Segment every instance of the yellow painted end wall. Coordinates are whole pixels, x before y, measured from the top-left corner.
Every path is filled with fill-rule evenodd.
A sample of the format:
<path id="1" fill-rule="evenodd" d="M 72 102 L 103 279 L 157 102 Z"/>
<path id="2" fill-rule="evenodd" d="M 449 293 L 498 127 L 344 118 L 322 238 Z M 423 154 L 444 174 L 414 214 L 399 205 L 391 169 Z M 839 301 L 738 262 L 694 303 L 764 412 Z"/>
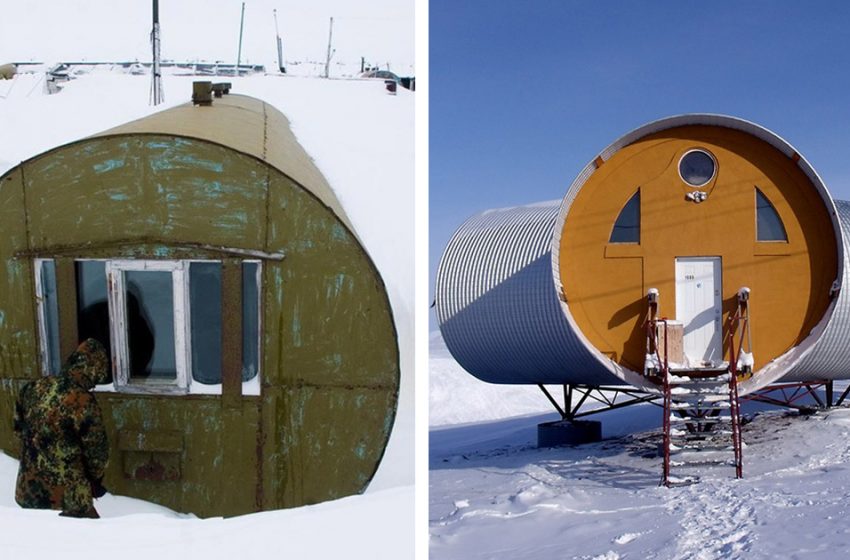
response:
<path id="1" fill-rule="evenodd" d="M 825 313 L 829 303 L 829 290 L 837 275 L 837 250 L 833 224 L 823 199 L 795 162 L 767 143 L 739 130 L 710 126 L 684 126 L 656 133 L 619 150 L 593 173 L 578 194 L 564 222 L 560 245 L 560 274 L 566 300 L 581 331 L 597 349 L 631 370 L 642 371 L 646 344 L 644 325 L 647 308 L 644 297 L 649 287 L 660 290 L 660 316 L 676 317 L 675 284 L 675 261 L 676 257 L 721 256 L 724 339 L 729 315 L 735 311 L 737 290 L 745 285 L 751 288 L 751 336 L 757 369 L 802 341 Z M 716 158 L 717 171 L 713 179 L 700 190 L 688 185 L 679 177 L 679 158 L 693 148 L 704 148 Z M 759 188 L 774 206 L 785 226 L 789 242 L 756 242 L 755 188 Z M 608 244 L 611 232 L 621 209 L 639 188 L 641 193 L 641 235 L 639 244 Z M 707 200 L 698 204 L 686 199 L 686 194 L 695 190 L 707 192 Z"/>

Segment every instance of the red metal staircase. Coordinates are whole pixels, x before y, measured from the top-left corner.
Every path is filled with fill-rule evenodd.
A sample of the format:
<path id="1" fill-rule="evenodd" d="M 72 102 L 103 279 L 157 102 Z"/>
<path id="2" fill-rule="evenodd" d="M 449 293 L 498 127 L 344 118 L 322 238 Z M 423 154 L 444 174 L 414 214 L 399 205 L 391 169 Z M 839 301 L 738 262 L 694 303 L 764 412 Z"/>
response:
<path id="1" fill-rule="evenodd" d="M 664 415 L 663 424 L 663 467 L 662 484 L 668 486 L 696 482 L 699 469 L 710 466 L 734 466 L 736 478 L 742 477 L 742 449 L 740 411 L 737 385 L 739 376 L 751 373 L 752 354 L 743 351 L 744 340 L 749 343 L 748 297 L 750 291 L 743 287 L 738 296 L 738 309 L 730 319 L 727 338 L 731 360 L 717 367 L 691 367 L 671 366 L 668 359 L 669 332 L 666 318 L 657 318 L 658 290 L 650 290 L 648 295 L 649 311 L 647 322 L 647 349 L 646 374 L 656 378 L 662 387 Z M 670 470 L 674 467 L 681 470 L 683 476 L 673 476 Z M 735 337 L 739 332 L 741 340 L 736 354 Z M 663 331 L 663 349 L 659 348 L 659 334 Z"/>

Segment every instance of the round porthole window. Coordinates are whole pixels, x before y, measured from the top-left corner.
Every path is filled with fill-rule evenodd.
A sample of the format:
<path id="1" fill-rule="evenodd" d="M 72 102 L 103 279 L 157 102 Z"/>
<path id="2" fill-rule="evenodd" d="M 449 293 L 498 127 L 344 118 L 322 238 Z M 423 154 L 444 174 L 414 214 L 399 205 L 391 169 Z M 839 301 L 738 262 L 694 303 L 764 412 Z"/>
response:
<path id="1" fill-rule="evenodd" d="M 682 157 L 679 163 L 679 172 L 682 179 L 689 185 L 695 187 L 701 187 L 707 184 L 714 176 L 716 172 L 716 163 L 714 157 L 706 151 L 697 149 L 686 152 Z"/>

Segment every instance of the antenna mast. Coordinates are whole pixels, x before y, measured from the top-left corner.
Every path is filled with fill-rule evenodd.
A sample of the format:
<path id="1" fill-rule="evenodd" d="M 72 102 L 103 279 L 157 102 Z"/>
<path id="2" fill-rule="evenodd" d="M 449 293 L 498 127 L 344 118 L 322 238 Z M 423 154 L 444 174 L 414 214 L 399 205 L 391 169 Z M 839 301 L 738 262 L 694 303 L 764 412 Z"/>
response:
<path id="1" fill-rule="evenodd" d="M 328 44 L 327 55 L 325 69 L 324 77 L 327 78 L 329 77 L 329 69 L 331 58 L 333 54 L 332 47 L 333 18 L 331 16 L 330 21 L 329 35 Z"/>
<path id="2" fill-rule="evenodd" d="M 236 75 L 239 75 L 239 68 L 241 61 L 241 55 L 243 32 L 244 24 L 245 2 L 242 2 L 241 15 L 240 27 L 239 42 L 237 59 L 236 68 Z"/>
<path id="3" fill-rule="evenodd" d="M 280 72 L 285 74 L 286 71 L 282 54 L 282 41 L 279 34 L 278 24 L 276 12 L 276 9 L 273 10 L 276 32 L 276 42 L 278 59 L 278 63 Z"/>
<path id="4" fill-rule="evenodd" d="M 151 39 L 153 55 L 152 72 L 152 79 L 150 97 L 150 103 L 155 106 L 164 102 L 164 92 L 162 84 L 161 69 L 161 51 L 160 34 L 159 17 L 158 0 L 153 0 L 153 28 L 151 34 Z"/>

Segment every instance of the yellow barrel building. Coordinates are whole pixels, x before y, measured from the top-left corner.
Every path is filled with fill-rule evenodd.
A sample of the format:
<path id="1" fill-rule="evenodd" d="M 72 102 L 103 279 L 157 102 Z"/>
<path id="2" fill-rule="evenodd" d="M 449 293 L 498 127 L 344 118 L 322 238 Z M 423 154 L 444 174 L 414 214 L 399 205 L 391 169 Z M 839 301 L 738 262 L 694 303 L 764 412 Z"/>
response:
<path id="1" fill-rule="evenodd" d="M 751 122 L 723 115 L 691 114 L 662 119 L 633 130 L 606 148 L 583 169 L 560 201 L 489 211 L 469 219 L 453 236 L 441 261 L 436 284 L 436 311 L 446 346 L 464 368 L 480 379 L 496 383 L 560 384 L 589 386 L 628 385 L 650 392 L 659 391 L 658 379 L 652 376 L 647 324 L 649 315 L 668 320 L 669 358 L 682 368 L 715 370 L 735 364 L 740 373 L 739 389 L 742 395 L 779 381 L 815 381 L 846 378 L 850 369 L 850 299 L 842 288 L 847 279 L 846 235 L 850 216 L 849 204 L 833 201 L 820 177 L 802 155 L 781 137 Z M 742 300 L 749 314 L 746 329 L 735 318 Z"/>

